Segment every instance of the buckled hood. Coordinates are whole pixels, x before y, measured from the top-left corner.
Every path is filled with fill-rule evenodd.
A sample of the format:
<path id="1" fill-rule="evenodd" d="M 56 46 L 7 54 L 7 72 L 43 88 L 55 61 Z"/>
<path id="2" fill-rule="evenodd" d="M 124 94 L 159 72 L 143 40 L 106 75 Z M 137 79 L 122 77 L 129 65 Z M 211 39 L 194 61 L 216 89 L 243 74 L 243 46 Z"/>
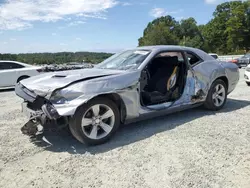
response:
<path id="1" fill-rule="evenodd" d="M 74 70 L 70 71 L 66 71 L 47 73 L 41 74 L 37 76 L 31 77 L 20 82 L 22 85 L 32 91 L 41 96 L 44 96 L 52 92 L 57 89 L 65 87 L 73 83 L 80 81 L 90 80 L 93 79 L 103 77 L 124 73 L 126 71 L 116 70 L 102 69 L 90 68 L 86 68 L 88 69 Z"/>

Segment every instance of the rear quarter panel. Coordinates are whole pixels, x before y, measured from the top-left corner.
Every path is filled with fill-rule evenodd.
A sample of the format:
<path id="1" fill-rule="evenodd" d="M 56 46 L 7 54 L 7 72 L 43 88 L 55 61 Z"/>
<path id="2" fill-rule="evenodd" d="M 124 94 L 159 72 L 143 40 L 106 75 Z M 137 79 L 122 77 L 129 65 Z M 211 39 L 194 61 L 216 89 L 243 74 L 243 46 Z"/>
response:
<path id="1" fill-rule="evenodd" d="M 237 65 L 233 63 L 229 62 L 220 62 L 223 67 L 225 68 L 225 72 L 229 82 L 228 93 L 232 92 L 235 88 L 239 81 L 240 77 L 239 69 Z"/>
<path id="2" fill-rule="evenodd" d="M 28 68 L 16 69 L 15 68 L 16 72 L 17 77 L 16 75 L 16 82 L 18 79 L 19 78 L 23 76 L 28 76 L 30 77 L 35 76 L 39 74 L 40 74 L 36 69 L 38 68 L 30 67 L 26 67 Z"/>
<path id="3" fill-rule="evenodd" d="M 227 77 L 226 69 L 222 66 L 220 62 L 216 60 L 215 61 L 211 60 L 207 61 L 205 61 L 196 65 L 193 67 L 194 73 L 197 79 L 200 89 L 201 89 L 207 94 L 212 84 L 216 79 L 220 77 L 225 76 Z"/>
<path id="4" fill-rule="evenodd" d="M 24 76 L 28 76 L 30 77 L 38 75 L 39 73 L 36 69 L 38 68 L 30 67 L 26 67 L 28 68 L 13 69 L 5 70 L 1 70 L 0 73 L 0 87 L 10 87 L 15 86 L 15 85 L 20 77 Z"/>

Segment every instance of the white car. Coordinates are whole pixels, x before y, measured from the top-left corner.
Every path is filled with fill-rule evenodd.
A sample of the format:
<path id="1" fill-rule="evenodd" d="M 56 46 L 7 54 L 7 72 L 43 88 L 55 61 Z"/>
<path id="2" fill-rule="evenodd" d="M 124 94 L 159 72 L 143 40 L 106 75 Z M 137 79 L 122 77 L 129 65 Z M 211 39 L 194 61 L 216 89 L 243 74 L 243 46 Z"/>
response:
<path id="1" fill-rule="evenodd" d="M 244 77 L 245 80 L 248 86 L 250 86 L 250 65 L 248 65 L 245 70 Z"/>
<path id="2" fill-rule="evenodd" d="M 0 88 L 9 88 L 13 87 L 20 81 L 27 78 L 40 74 L 42 70 L 42 68 L 38 66 L 34 66 L 19 62 L 15 61 L 8 61 L 0 60 Z"/>
<path id="3" fill-rule="evenodd" d="M 216 59 L 219 59 L 219 56 L 217 54 L 213 53 L 210 53 L 208 54 Z"/>

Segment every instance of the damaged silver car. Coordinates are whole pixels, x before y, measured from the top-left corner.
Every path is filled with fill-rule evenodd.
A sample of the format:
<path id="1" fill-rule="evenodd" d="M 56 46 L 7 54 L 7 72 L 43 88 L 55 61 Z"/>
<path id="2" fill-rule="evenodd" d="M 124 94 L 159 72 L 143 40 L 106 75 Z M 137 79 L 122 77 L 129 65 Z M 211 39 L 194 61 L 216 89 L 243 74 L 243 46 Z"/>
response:
<path id="1" fill-rule="evenodd" d="M 179 46 L 146 46 L 124 51 L 114 55 L 92 68 L 88 68 L 80 70 L 47 73 L 24 80 L 16 85 L 15 91 L 18 96 L 24 99 L 22 106 L 23 111 L 30 117 L 28 124 L 37 130 L 38 124 L 44 127 L 50 122 L 55 122 L 57 126 L 63 125 L 67 125 L 75 138 L 80 142 L 91 145 L 102 144 L 111 138 L 117 130 L 120 124 L 125 124 L 175 112 L 203 105 L 210 110 L 220 110 L 226 102 L 228 94 L 234 90 L 239 80 L 239 73 L 238 66 L 232 63 L 218 61 L 203 51 L 198 49 Z"/>

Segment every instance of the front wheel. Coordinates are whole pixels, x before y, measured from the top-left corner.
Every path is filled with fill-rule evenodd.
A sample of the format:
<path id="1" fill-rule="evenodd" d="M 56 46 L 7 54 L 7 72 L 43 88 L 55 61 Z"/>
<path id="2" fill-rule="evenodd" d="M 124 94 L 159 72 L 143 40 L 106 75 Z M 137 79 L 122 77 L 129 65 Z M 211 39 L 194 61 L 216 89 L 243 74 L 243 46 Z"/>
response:
<path id="1" fill-rule="evenodd" d="M 219 80 L 214 81 L 214 83 L 212 84 L 207 96 L 207 98 L 204 105 L 207 109 L 215 111 L 222 109 L 226 102 L 227 98 L 227 88 L 225 82 L 223 80 L 217 79 Z"/>
<path id="2" fill-rule="evenodd" d="M 75 114 L 72 118 L 69 125 L 70 130 L 72 134 L 76 139 L 82 143 L 89 145 L 95 145 L 102 144 L 106 142 L 114 135 L 120 124 L 120 115 L 119 110 L 116 104 L 111 100 L 106 98 L 100 97 L 101 98 L 96 98 L 92 100 L 80 107 L 78 109 Z"/>
<path id="3" fill-rule="evenodd" d="M 246 82 L 247 85 L 250 86 L 250 82 Z"/>

